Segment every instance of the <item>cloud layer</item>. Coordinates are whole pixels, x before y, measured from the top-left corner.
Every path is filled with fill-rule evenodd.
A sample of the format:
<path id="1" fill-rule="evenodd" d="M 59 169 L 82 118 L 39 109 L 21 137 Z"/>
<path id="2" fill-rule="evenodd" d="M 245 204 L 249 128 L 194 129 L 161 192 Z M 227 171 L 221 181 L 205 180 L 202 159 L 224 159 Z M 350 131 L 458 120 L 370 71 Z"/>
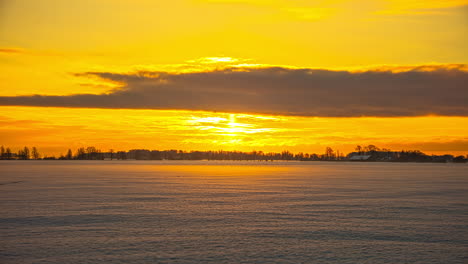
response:
<path id="1" fill-rule="evenodd" d="M 403 72 L 379 71 L 356 72 L 272 67 L 271 68 L 243 69 L 233 68 L 207 72 L 187 73 L 178 74 L 163 72 L 141 72 L 124 74 L 107 72 L 88 72 L 83 75 L 96 76 L 109 81 L 124 83 L 123 88 L 104 94 L 80 94 L 65 96 L 34 95 L 30 96 L 0 97 L 0 105 L 47 106 L 75 107 L 113 108 L 202 110 L 226 112 L 240 112 L 268 114 L 338 117 L 373 116 L 419 116 L 432 114 L 450 116 L 468 116 L 468 72 L 458 69 L 440 67 L 430 71 L 423 71 L 416 69 Z"/>

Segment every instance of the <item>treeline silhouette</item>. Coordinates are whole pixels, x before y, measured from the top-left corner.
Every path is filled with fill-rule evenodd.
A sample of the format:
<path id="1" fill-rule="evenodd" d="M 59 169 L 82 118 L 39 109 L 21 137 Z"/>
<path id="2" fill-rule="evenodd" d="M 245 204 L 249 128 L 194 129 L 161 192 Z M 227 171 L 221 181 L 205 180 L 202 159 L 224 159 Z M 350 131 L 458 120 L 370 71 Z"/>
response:
<path id="1" fill-rule="evenodd" d="M 58 157 L 52 156 L 42 156 L 34 146 L 31 152 L 27 146 L 15 153 L 13 153 L 9 148 L 0 147 L 0 159 L 5 159 L 10 160 L 17 159 L 22 160 L 35 159 L 54 160 L 52 159 L 65 160 L 101 160 L 108 159 L 125 160 L 129 159 L 144 160 L 268 160 L 341 160 L 345 159 L 342 153 L 334 151 L 328 146 L 325 154 L 292 153 L 288 151 L 284 151 L 280 153 L 270 152 L 266 153 L 262 151 L 243 152 L 239 151 L 194 151 L 172 150 L 162 150 L 164 151 L 155 150 L 137 149 L 126 151 L 115 151 L 111 149 L 105 152 L 95 147 L 78 148 L 74 153 L 70 148 L 66 154 Z"/>
<path id="2" fill-rule="evenodd" d="M 357 145 L 354 151 L 346 155 L 339 151 L 335 151 L 330 147 L 326 147 L 325 152 L 321 154 L 298 152 L 300 153 L 292 153 L 288 151 L 284 151 L 279 153 L 275 152 L 251 151 L 253 152 L 229 151 L 206 151 L 158 150 L 136 149 L 125 151 L 115 151 L 111 149 L 105 152 L 95 147 L 78 148 L 74 153 L 70 148 L 66 154 L 58 157 L 52 156 L 41 155 L 36 147 L 29 148 L 25 147 L 19 150 L 15 153 L 9 148 L 0 147 L 0 159 L 5 160 L 27 160 L 31 159 L 38 160 L 127 160 L 241 160 L 264 161 L 292 160 L 301 161 L 369 161 L 408 162 L 467 162 L 468 157 L 460 156 L 455 157 L 452 155 L 433 155 L 429 156 L 418 150 L 410 150 L 394 151 L 384 148 L 380 149 L 374 145 L 363 146 Z"/>
<path id="3" fill-rule="evenodd" d="M 37 159 L 41 159 L 41 156 L 38 151 L 36 147 L 32 147 L 31 151 L 28 147 L 24 147 L 24 148 L 19 150 L 16 153 L 12 152 L 10 148 L 4 148 L 4 146 L 0 146 L 0 159 L 4 160 L 21 159 L 19 160 Z"/>

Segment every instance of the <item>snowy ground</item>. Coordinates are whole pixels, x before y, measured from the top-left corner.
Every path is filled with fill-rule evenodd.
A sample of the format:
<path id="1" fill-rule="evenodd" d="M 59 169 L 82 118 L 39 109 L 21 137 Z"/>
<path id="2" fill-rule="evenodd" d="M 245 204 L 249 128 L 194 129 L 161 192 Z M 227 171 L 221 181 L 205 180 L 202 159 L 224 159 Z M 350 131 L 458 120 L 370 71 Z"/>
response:
<path id="1" fill-rule="evenodd" d="M 408 263 L 468 263 L 468 164 L 436 164 L 296 162 L 114 161 L 0 161 L 0 263 L 188 263 Z"/>

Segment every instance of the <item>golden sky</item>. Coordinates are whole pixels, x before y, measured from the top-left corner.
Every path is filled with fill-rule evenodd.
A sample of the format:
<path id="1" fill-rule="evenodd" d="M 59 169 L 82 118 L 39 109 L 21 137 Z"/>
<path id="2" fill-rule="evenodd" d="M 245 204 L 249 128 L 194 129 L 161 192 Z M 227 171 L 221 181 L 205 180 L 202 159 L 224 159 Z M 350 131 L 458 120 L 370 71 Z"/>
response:
<path id="1" fill-rule="evenodd" d="M 300 0 L 67 0 L 7 0 L 0 3 L 0 144 L 16 148 L 35 145 L 52 154 L 62 153 L 69 147 L 93 145 L 103 148 L 126 149 L 135 148 L 201 150 L 207 149 L 322 152 L 328 146 L 348 152 L 357 144 L 373 144 L 394 149 L 420 149 L 429 153 L 455 153 L 468 154 L 467 53 L 468 0 L 336 0 L 322 1 Z M 36 93 L 43 98 L 28 97 Z"/>

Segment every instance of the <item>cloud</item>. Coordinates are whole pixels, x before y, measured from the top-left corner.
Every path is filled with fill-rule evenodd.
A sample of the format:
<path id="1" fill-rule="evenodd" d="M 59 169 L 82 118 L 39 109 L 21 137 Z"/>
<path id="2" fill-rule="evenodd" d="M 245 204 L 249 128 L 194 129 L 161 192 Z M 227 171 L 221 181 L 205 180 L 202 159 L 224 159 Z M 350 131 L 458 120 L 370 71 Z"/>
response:
<path id="1" fill-rule="evenodd" d="M 22 120 L 7 118 L 9 117 L 0 116 L 0 125 L 2 128 L 11 127 L 17 128 L 20 127 L 29 127 L 30 125 L 37 124 L 41 124 L 44 122 L 33 120 Z"/>
<path id="2" fill-rule="evenodd" d="M 24 50 L 23 49 L 15 48 L 1 48 L 0 46 L 0 53 L 11 54 L 19 54 L 24 53 Z"/>
<path id="3" fill-rule="evenodd" d="M 433 70 L 427 71 L 428 67 L 418 67 L 402 72 L 376 70 L 361 72 L 338 71 L 315 69 L 292 69 L 279 67 L 261 68 L 230 68 L 206 72 L 182 73 L 152 72 L 148 71 L 132 73 L 90 72 L 79 75 L 98 77 L 111 82 L 123 83 L 122 87 L 104 94 L 81 94 L 62 96 L 34 95 L 10 97 L 6 96 L 0 97 L 0 105 L 47 106 L 98 108 L 163 109 L 197 110 L 284 115 L 342 117 L 375 116 L 381 117 L 438 115 L 451 116 L 468 116 L 468 72 L 455 67 L 434 66 Z"/>

